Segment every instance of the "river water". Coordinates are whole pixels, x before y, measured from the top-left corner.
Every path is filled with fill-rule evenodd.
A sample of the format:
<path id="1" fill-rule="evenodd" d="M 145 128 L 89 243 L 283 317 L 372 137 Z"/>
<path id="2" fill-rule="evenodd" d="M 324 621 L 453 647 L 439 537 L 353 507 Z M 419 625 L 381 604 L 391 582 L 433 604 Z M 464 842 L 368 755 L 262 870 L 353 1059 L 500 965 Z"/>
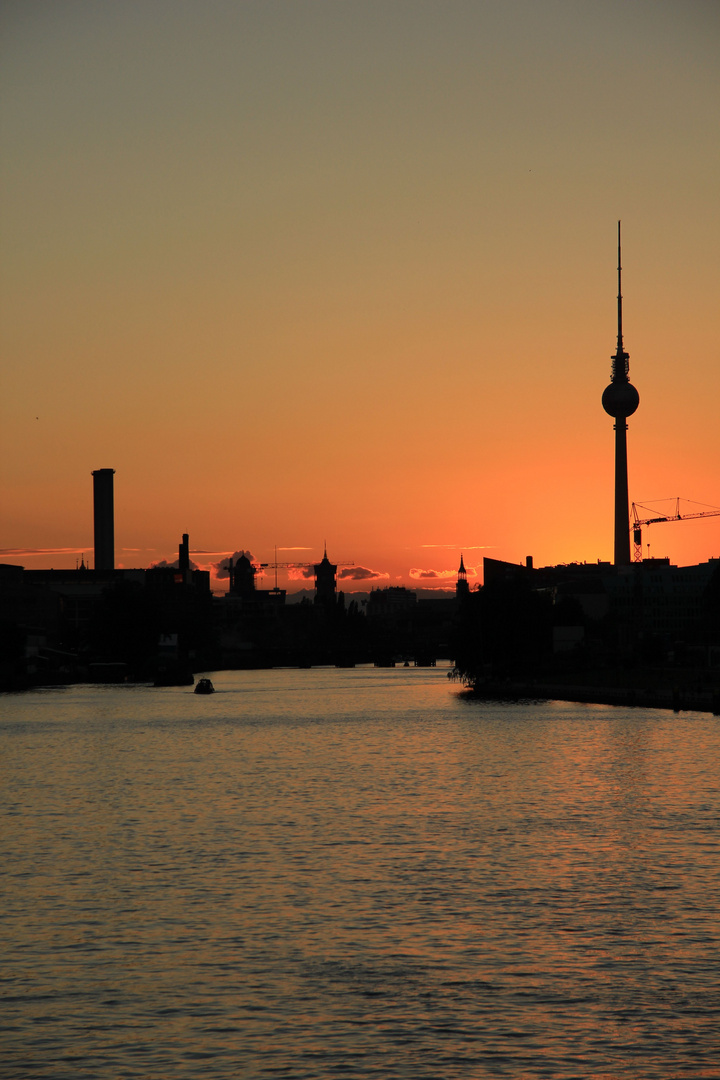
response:
<path id="1" fill-rule="evenodd" d="M 226 672 L 212 675 L 218 693 L 203 699 L 187 688 L 81 686 L 0 696 L 0 752 L 2 764 L 1 1077 L 62 1080 L 137 1078 L 441 1078 L 720 1078 L 720 720 L 708 715 L 550 702 L 503 704 L 469 701 L 440 669 L 357 669 Z"/>

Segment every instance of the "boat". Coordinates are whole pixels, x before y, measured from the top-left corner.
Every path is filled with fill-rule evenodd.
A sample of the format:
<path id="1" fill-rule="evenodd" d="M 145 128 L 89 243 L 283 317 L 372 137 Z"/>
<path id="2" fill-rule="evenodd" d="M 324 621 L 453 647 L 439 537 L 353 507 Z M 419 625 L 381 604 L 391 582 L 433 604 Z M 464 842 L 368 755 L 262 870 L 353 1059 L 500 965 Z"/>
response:
<path id="1" fill-rule="evenodd" d="M 212 682 L 209 678 L 200 678 L 195 686 L 194 691 L 195 694 L 210 694 L 216 692 Z"/>

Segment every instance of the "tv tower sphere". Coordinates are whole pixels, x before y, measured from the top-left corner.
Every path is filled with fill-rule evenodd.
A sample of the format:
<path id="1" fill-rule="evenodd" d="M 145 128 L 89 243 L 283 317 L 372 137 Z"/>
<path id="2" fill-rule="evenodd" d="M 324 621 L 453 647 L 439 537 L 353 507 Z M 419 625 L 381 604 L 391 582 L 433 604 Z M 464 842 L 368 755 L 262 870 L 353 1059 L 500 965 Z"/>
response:
<path id="1" fill-rule="evenodd" d="M 614 418 L 629 417 L 637 410 L 639 403 L 639 394 L 635 386 L 628 382 L 611 382 L 604 391 L 602 397 L 602 404 L 605 411 Z"/>

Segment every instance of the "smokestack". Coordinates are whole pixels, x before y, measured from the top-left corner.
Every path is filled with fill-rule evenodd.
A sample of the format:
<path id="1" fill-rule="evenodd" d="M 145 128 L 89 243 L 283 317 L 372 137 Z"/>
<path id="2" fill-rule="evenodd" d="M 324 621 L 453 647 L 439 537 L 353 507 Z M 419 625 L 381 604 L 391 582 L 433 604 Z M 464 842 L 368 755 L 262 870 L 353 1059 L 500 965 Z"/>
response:
<path id="1" fill-rule="evenodd" d="M 94 566 L 96 570 L 114 570 L 114 516 L 113 469 L 100 469 L 93 472 L 94 516 Z"/>
<path id="2" fill-rule="evenodd" d="M 189 538 L 188 534 L 182 534 L 182 541 L 179 547 L 179 571 L 184 573 L 188 572 L 190 568 L 189 557 Z"/>

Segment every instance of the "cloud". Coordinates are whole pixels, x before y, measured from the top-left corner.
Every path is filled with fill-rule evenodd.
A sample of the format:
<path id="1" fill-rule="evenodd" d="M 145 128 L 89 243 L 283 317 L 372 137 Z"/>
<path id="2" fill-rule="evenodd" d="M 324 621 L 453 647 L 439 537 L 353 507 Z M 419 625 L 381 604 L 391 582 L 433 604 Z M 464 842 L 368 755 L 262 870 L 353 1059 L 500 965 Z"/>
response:
<path id="1" fill-rule="evenodd" d="M 389 574 L 359 566 L 354 566 L 341 569 L 338 575 L 338 581 L 365 581 L 385 579 L 389 578 Z M 298 564 L 288 568 L 288 579 L 293 580 L 304 580 L 315 579 L 314 565 L 306 565 Z"/>
<path id="2" fill-rule="evenodd" d="M 229 562 L 232 558 L 233 563 L 243 556 L 246 556 L 252 563 L 253 557 L 251 552 L 240 549 L 228 555 L 217 562 L 211 564 L 211 570 L 217 579 L 229 578 Z"/>
<path id="3" fill-rule="evenodd" d="M 356 566 L 342 569 L 338 575 L 340 580 L 364 581 L 372 580 L 385 579 L 389 579 L 389 574 L 377 571 L 360 566 Z"/>
<path id="4" fill-rule="evenodd" d="M 161 560 L 156 561 L 150 564 L 149 569 L 171 568 L 178 569 L 179 567 L 179 557 L 173 561 Z M 191 570 L 195 570 L 199 569 L 198 565 L 193 561 L 189 559 L 189 566 Z"/>
<path id="5" fill-rule="evenodd" d="M 313 549 L 312 547 L 296 546 L 290 547 L 286 547 L 278 546 L 277 551 L 312 551 Z"/>
<path id="6" fill-rule="evenodd" d="M 417 580 L 435 579 L 448 578 L 456 576 L 456 571 L 450 570 L 442 570 L 411 568 L 409 572 L 410 577 Z"/>
<path id="7" fill-rule="evenodd" d="M 86 546 L 41 549 L 33 548 L 14 548 L 0 549 L 0 556 L 42 555 L 63 554 L 81 554 L 92 550 L 92 545 L 84 545 Z"/>
<path id="8" fill-rule="evenodd" d="M 410 568 L 409 573 L 410 577 L 417 580 L 442 579 L 455 578 L 457 575 L 457 570 L 436 570 L 432 569 Z M 477 569 L 474 567 L 466 567 L 467 577 L 477 577 Z"/>
<path id="9" fill-rule="evenodd" d="M 305 566 L 297 565 L 295 566 L 289 566 L 287 570 L 288 580 L 306 580 L 314 577 L 314 566 Z"/>
<path id="10" fill-rule="evenodd" d="M 423 544 L 419 546 L 423 549 L 452 549 L 460 552 L 464 552 L 474 550 L 484 550 L 493 548 L 496 545 L 474 545 L 452 544 Z"/>

